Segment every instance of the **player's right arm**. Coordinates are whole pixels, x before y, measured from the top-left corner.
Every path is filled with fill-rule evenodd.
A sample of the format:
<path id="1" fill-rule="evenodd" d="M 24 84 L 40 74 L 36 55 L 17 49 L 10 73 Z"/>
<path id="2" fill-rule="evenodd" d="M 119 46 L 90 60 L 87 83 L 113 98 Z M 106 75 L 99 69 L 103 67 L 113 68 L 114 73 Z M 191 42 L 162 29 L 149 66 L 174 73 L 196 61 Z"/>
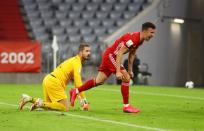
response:
<path id="1" fill-rule="evenodd" d="M 132 76 L 133 78 L 134 73 L 133 75 L 133 69 L 132 71 L 133 66 L 133 62 L 135 58 L 136 50 L 137 49 L 131 49 L 129 53 L 128 60 L 128 72 L 131 78 Z"/>
<path id="2" fill-rule="evenodd" d="M 118 51 L 116 57 L 116 78 L 118 79 L 122 79 L 123 74 L 122 74 L 120 70 L 121 62 L 123 57 L 123 53 L 124 55 L 127 51 L 128 52 L 129 49 L 125 46 L 123 44 L 120 49 Z"/>

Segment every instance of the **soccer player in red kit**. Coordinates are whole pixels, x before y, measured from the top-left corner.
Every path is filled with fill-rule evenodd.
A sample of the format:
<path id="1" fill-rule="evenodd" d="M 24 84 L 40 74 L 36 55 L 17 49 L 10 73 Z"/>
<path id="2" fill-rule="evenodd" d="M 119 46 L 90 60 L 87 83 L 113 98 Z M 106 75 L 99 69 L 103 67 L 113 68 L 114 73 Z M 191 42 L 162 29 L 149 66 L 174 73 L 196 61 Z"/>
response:
<path id="1" fill-rule="evenodd" d="M 117 79 L 118 79 L 122 80 L 121 87 L 121 91 L 123 98 L 123 112 L 130 113 L 136 113 L 140 111 L 140 110 L 134 107 L 129 104 L 129 82 L 131 78 L 132 77 L 133 77 L 132 69 L 133 61 L 135 57 L 136 53 L 136 49 L 144 42 L 142 41 L 149 41 L 154 35 L 156 28 L 154 24 L 150 22 L 147 22 L 142 25 L 142 30 L 141 32 L 137 32 L 127 33 L 123 35 L 118 39 L 115 41 L 113 45 L 107 48 L 103 54 L 102 58 L 102 62 L 98 70 L 98 74 L 97 74 L 96 78 L 88 80 L 88 81 L 84 83 L 81 87 L 77 88 L 74 88 L 70 90 L 70 98 L 71 106 L 74 106 L 74 102 L 76 98 L 77 94 L 81 92 L 97 86 L 103 84 L 109 76 L 113 73 L 116 75 Z M 123 58 L 123 55 L 127 53 L 129 53 L 128 60 L 128 71 L 126 71 L 126 70 L 121 63 Z"/>

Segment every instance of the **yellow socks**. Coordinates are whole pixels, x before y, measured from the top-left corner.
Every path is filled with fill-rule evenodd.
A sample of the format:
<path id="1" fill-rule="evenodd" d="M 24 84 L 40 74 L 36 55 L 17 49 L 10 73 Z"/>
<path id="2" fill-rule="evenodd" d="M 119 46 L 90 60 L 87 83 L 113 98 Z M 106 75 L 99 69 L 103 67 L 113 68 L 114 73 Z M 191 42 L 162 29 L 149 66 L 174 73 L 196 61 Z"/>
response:
<path id="1" fill-rule="evenodd" d="M 42 107 L 42 108 L 47 109 L 57 110 L 62 111 L 67 111 L 65 106 L 62 104 L 58 102 L 52 102 L 54 103 L 47 102 L 43 102 Z"/>

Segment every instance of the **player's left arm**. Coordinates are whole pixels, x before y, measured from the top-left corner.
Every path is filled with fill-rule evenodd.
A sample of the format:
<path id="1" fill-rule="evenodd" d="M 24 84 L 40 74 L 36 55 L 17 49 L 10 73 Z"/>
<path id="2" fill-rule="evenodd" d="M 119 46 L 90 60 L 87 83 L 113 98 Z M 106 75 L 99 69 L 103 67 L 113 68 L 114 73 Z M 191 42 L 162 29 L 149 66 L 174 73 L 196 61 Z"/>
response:
<path id="1" fill-rule="evenodd" d="M 80 64 L 73 64 L 75 65 L 74 68 L 74 82 L 75 88 L 79 88 L 82 84 L 81 71 L 81 66 L 78 65 Z M 86 97 L 84 92 L 81 92 L 79 95 L 81 99 L 84 99 Z"/>
<path id="2" fill-rule="evenodd" d="M 133 70 L 132 67 L 133 69 L 133 64 L 135 57 L 136 53 L 136 49 L 130 49 L 129 55 L 128 58 L 128 72 L 131 77 L 133 77 L 134 73 L 133 75 Z"/>

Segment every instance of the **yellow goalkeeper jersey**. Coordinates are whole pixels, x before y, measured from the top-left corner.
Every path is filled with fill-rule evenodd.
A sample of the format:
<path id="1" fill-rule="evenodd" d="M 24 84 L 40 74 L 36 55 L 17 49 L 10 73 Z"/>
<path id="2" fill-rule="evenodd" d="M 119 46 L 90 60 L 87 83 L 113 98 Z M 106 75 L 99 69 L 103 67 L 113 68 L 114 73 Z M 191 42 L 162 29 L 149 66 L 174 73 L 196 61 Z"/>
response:
<path id="1" fill-rule="evenodd" d="M 65 90 L 66 88 L 67 83 L 71 80 L 75 81 L 74 82 L 75 87 L 78 87 L 82 85 L 81 72 L 82 65 L 81 60 L 79 56 L 80 55 L 76 55 L 76 56 L 70 58 L 66 60 L 57 67 L 51 74 L 52 75 L 60 80 Z"/>

